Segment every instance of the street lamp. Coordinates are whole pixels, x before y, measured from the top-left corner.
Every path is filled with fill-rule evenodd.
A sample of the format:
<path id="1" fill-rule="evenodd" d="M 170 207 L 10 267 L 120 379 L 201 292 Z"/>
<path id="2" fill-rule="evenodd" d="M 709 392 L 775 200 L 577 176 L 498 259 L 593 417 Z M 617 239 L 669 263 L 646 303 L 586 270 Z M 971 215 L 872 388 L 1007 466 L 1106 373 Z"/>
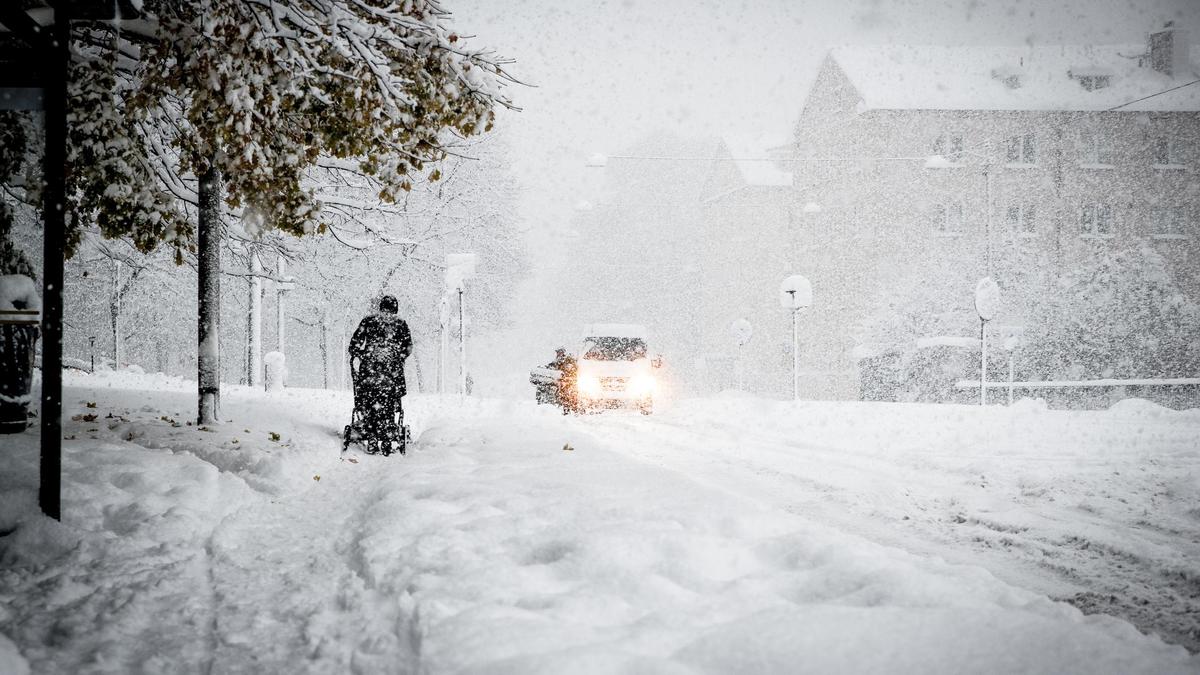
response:
<path id="1" fill-rule="evenodd" d="M 448 290 L 457 291 L 459 302 L 460 352 L 460 390 L 464 397 L 467 393 L 467 364 L 466 341 L 466 328 L 464 304 L 464 288 L 466 280 L 474 276 L 476 268 L 477 256 L 473 253 L 459 253 L 455 254 L 447 254 L 445 279 Z"/>
<path id="2" fill-rule="evenodd" d="M 780 298 L 781 306 L 792 311 L 793 392 L 793 400 L 799 400 L 799 387 L 798 334 L 798 317 L 799 313 L 808 309 L 812 303 L 812 289 L 811 284 L 803 275 L 791 275 L 783 280 L 780 286 Z"/>
<path id="3" fill-rule="evenodd" d="M 986 323 L 993 319 L 998 310 L 1000 302 L 1000 290 L 997 284 L 989 277 L 984 277 L 978 281 L 975 290 L 975 307 L 980 320 L 981 371 L 980 376 L 980 406 L 986 405 L 987 344 L 986 339 Z"/>

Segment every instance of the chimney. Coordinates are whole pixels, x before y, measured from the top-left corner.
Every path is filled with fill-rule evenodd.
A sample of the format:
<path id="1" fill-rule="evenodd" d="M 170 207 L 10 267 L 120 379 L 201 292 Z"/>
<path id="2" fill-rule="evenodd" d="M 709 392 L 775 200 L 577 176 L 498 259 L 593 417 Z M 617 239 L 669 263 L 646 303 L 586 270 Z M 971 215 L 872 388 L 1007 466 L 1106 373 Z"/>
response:
<path id="1" fill-rule="evenodd" d="M 1173 77 L 1186 72 L 1189 62 L 1189 37 L 1188 32 L 1174 27 L 1172 22 L 1168 22 L 1164 29 L 1149 34 L 1149 48 L 1150 64 L 1153 69 L 1166 75 Z"/>

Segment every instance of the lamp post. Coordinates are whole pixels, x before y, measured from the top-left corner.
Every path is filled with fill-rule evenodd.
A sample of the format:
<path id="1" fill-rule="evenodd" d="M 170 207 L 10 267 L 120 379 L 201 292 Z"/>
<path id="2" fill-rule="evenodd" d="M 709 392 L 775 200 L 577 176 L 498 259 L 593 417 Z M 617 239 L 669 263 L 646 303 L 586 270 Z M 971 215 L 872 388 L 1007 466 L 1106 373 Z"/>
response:
<path id="1" fill-rule="evenodd" d="M 812 289 L 811 284 L 803 275 L 791 275 L 783 280 L 780 286 L 780 303 L 786 309 L 790 309 L 792 314 L 793 399 L 799 400 L 799 384 L 798 335 L 798 316 L 800 312 L 805 311 L 812 305 Z"/>
<path id="2" fill-rule="evenodd" d="M 991 277 L 984 277 L 977 282 L 974 302 L 977 313 L 980 319 L 981 370 L 980 375 L 980 406 L 986 405 L 987 348 L 986 335 L 986 324 L 996 315 L 1000 302 L 1000 289 Z"/>
<path id="3" fill-rule="evenodd" d="M 445 278 L 448 290 L 457 291 L 458 298 L 460 337 L 460 367 L 459 380 L 460 392 L 465 396 L 467 392 L 467 374 L 466 327 L 464 286 L 466 279 L 473 277 L 476 269 L 477 257 L 474 253 L 446 254 L 446 271 Z"/>

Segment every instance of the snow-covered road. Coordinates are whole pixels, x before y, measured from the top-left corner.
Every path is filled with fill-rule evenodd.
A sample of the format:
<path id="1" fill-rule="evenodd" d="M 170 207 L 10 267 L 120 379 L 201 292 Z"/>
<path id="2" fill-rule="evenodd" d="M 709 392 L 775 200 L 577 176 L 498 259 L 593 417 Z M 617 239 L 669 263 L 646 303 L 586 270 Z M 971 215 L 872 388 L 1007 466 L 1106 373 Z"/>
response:
<path id="1" fill-rule="evenodd" d="M 30 516 L 37 462 L 30 437 L 4 443 L 15 470 L 0 477 L 0 528 L 16 531 L 0 539 L 0 635 L 0 672 L 29 663 L 34 672 L 832 672 L 1195 672 L 1200 661 L 1114 618 L 1086 615 L 1046 597 L 1103 592 L 1101 584 L 1136 578 L 1150 594 L 1145 628 L 1187 626 L 1160 620 L 1172 611 L 1195 618 L 1192 566 L 1197 548 L 1197 415 L 1137 406 L 1096 414 L 925 406 L 801 405 L 739 399 L 683 402 L 651 418 L 609 414 L 568 419 L 525 403 L 414 398 L 408 406 L 418 445 L 407 458 L 339 457 L 337 433 L 349 412 L 344 394 L 295 390 L 273 398 L 235 387 L 225 395 L 226 424 L 202 431 L 181 423 L 193 400 L 188 382 L 114 376 L 74 378 L 68 397 L 64 524 Z"/>
<path id="2" fill-rule="evenodd" d="M 590 420 L 595 433 L 635 457 L 679 471 L 714 488 L 732 492 L 878 542 L 917 553 L 985 567 L 1008 582 L 1068 601 L 1086 611 L 1115 614 L 1194 650 L 1200 650 L 1200 504 L 1200 411 L 1178 412 L 1131 400 L 1105 412 L 1053 412 L 1027 400 L 1010 409 L 892 404 L 800 404 L 736 400 L 688 402 L 650 420 L 615 417 Z"/>

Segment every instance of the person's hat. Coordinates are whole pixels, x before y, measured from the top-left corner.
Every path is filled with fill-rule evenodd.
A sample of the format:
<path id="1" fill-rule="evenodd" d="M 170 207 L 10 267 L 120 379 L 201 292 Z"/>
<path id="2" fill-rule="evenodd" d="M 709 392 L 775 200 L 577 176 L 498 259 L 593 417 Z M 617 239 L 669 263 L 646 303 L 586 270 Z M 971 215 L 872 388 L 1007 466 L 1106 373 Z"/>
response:
<path id="1" fill-rule="evenodd" d="M 380 299 L 379 306 L 379 311 L 385 313 L 396 314 L 398 311 L 398 301 L 393 295 L 385 295 Z"/>

